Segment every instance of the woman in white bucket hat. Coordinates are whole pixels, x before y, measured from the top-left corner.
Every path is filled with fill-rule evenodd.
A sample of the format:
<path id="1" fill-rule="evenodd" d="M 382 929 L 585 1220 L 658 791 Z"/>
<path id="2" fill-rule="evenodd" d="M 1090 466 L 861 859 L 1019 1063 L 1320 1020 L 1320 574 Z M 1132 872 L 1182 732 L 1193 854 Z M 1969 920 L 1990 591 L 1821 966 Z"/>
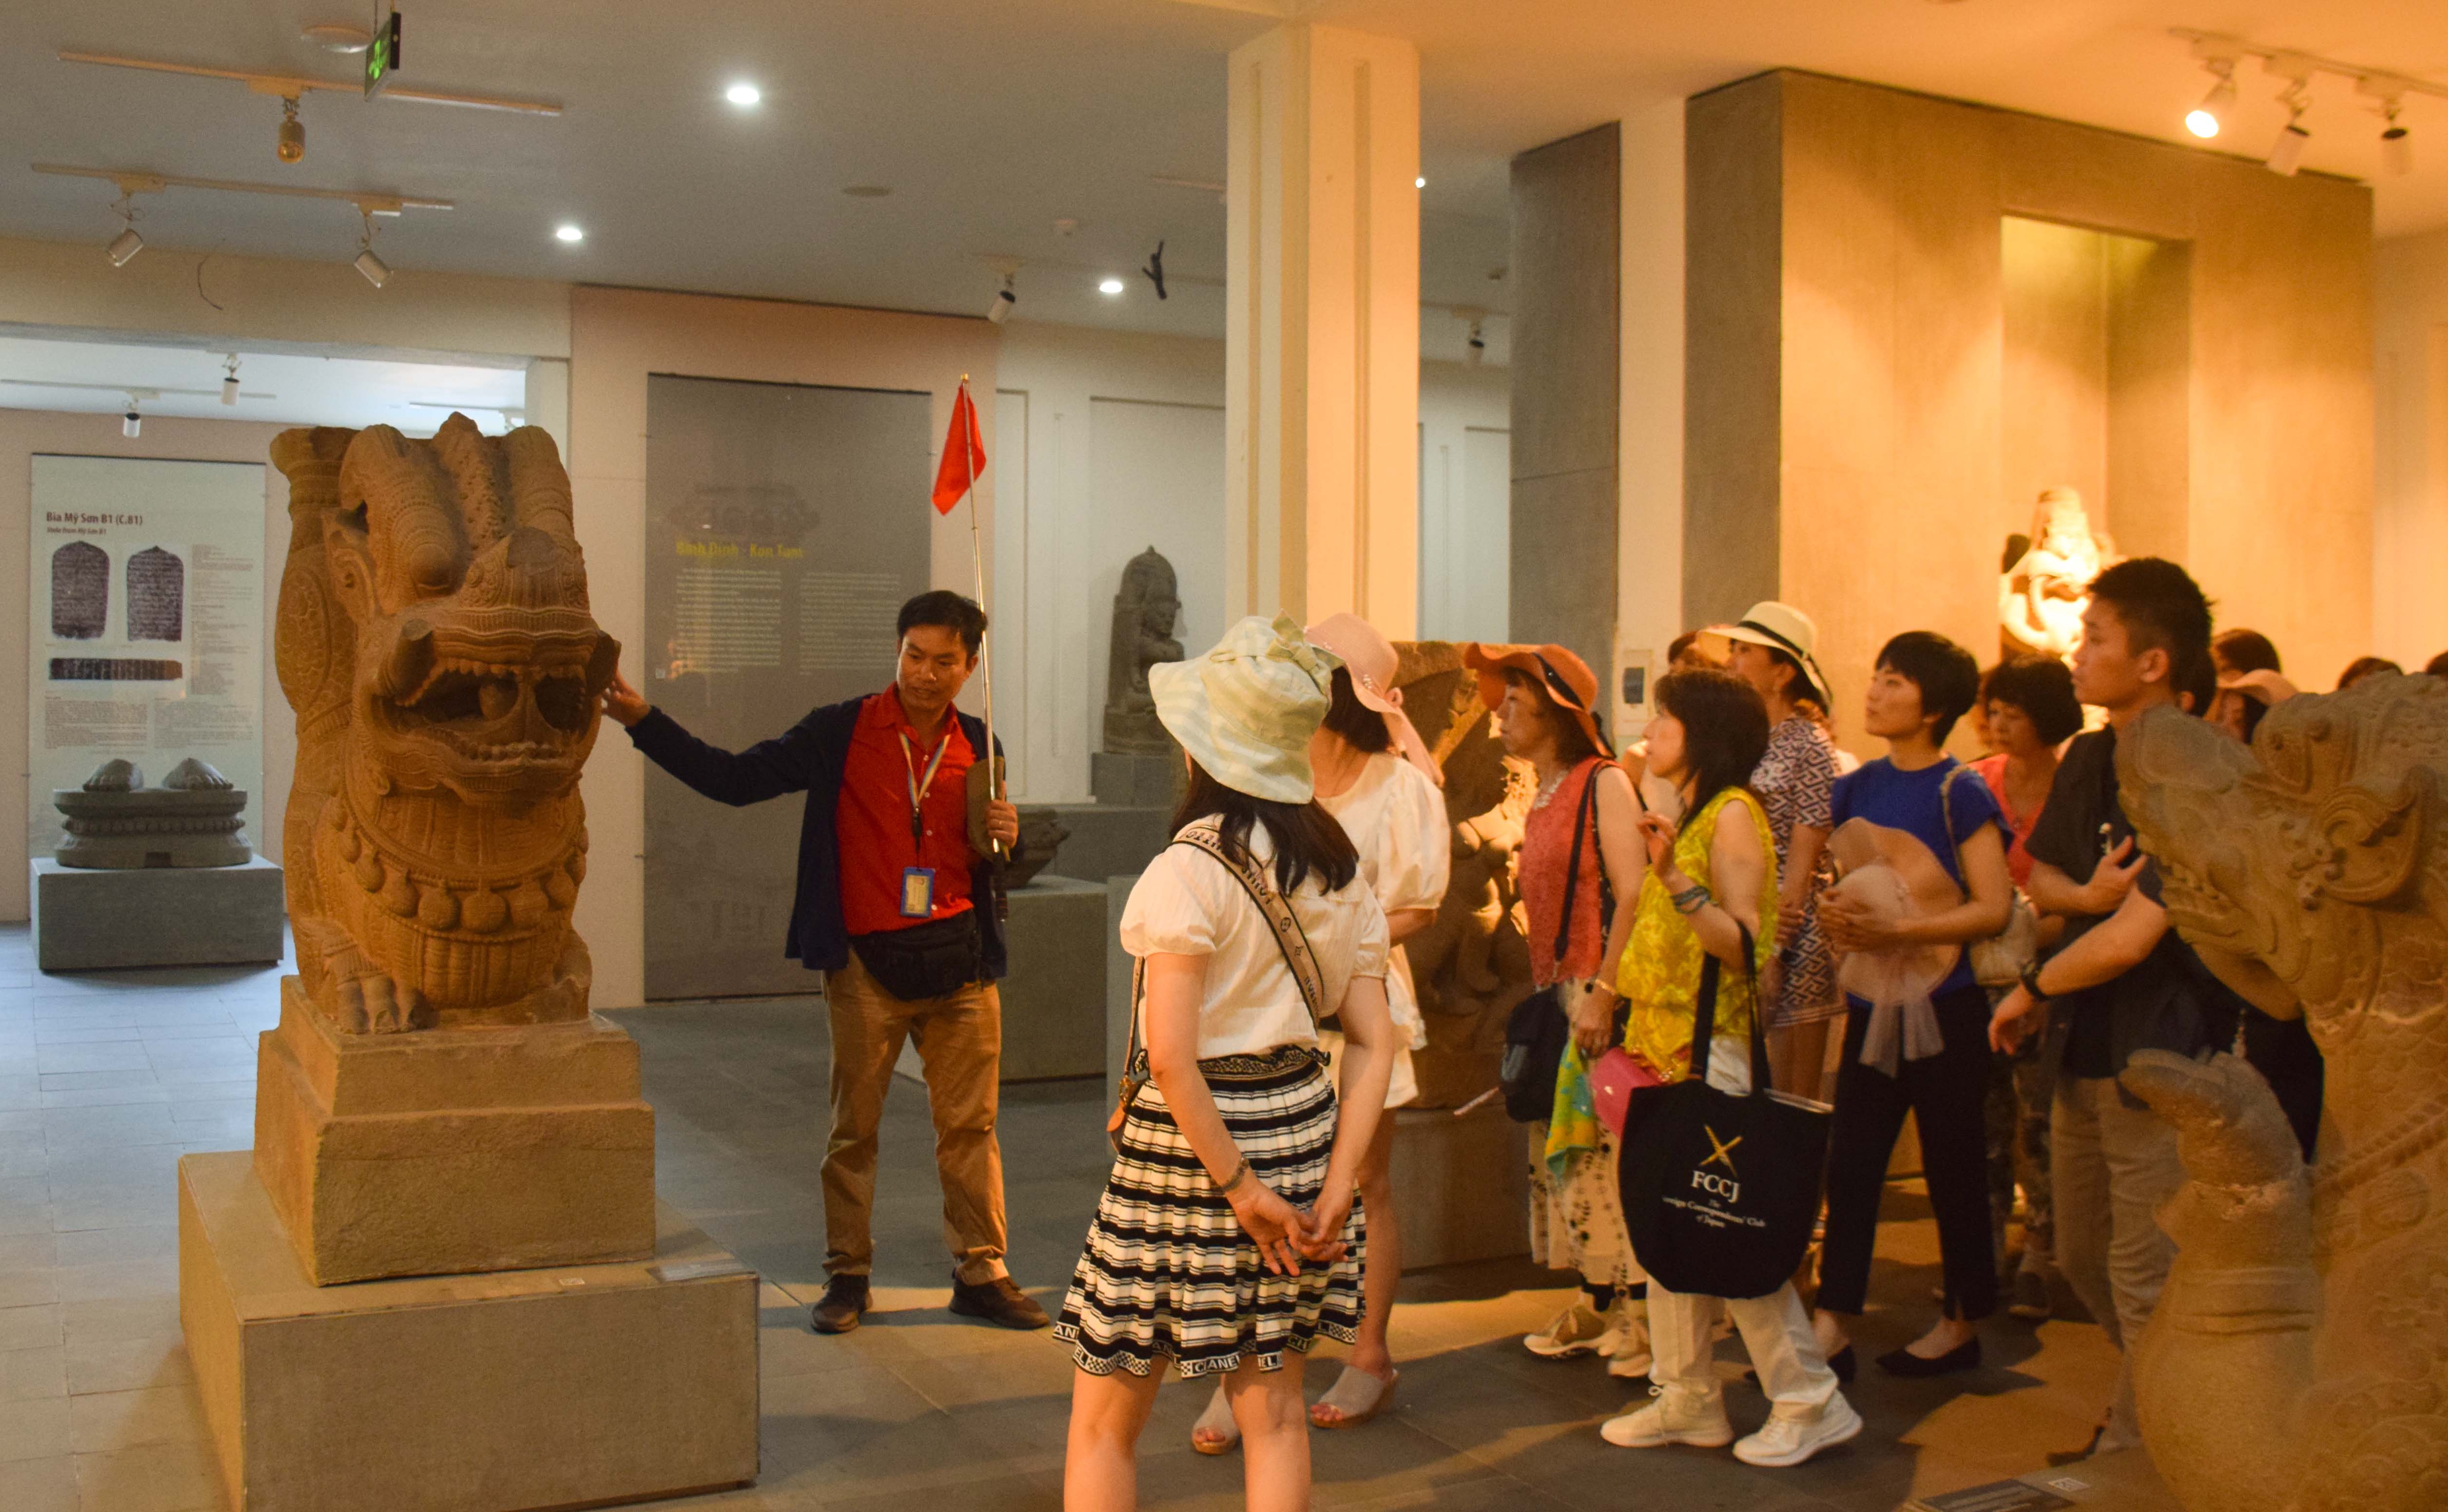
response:
<path id="1" fill-rule="evenodd" d="M 1136 1504 L 1135 1446 L 1153 1405 L 1162 1361 L 1186 1377 L 1220 1375 L 1244 1446 L 1247 1505 L 1286 1511 L 1309 1505 L 1310 1460 L 1298 1370 L 1284 1370 L 1287 1352 L 1305 1355 L 1318 1335 L 1356 1343 L 1365 1242 L 1356 1180 L 1384 1108 L 1394 1036 L 1384 987 L 1388 950 L 1387 920 L 1343 829 L 1315 801 L 1309 744 L 1329 707 L 1335 659 L 1281 618 L 1242 620 L 1206 655 L 1149 670 L 1158 718 L 1184 748 L 1190 770 L 1172 844 L 1148 865 L 1126 904 L 1120 942 L 1140 962 L 1126 1098 L 1115 1124 L 1117 1159 L 1055 1329 L 1077 1364 L 1065 1470 L 1065 1506 L 1077 1512 Z M 1334 1015 L 1347 1040 L 1342 1111 L 1319 1049 L 1318 1013 Z"/>
<path id="2" fill-rule="evenodd" d="M 1337 614 L 1304 631 L 1309 640 L 1342 662 L 1332 672 L 1329 708 L 1309 746 L 1318 803 L 1340 822 L 1358 852 L 1361 873 L 1386 911 L 1393 948 L 1386 983 L 1395 1040 L 1385 1105 L 1389 1110 L 1416 1100 L 1419 1089 L 1410 1056 L 1427 1041 L 1401 940 L 1432 923 L 1449 880 L 1453 839 L 1436 765 L 1404 711 L 1397 652 L 1382 633 L 1355 614 Z M 1309 1409 L 1312 1425 L 1331 1430 L 1367 1423 L 1387 1406 L 1398 1379 L 1387 1342 L 1387 1326 L 1403 1266 L 1390 1179 L 1393 1119 L 1381 1119 L 1359 1175 L 1361 1198 L 1367 1215 L 1369 1254 L 1364 1272 L 1365 1309 L 1357 1342 L 1333 1386 Z M 1193 1447 L 1205 1454 L 1228 1453 L 1239 1441 L 1225 1396 L 1220 1388 L 1192 1429 Z M 1341 1032 L 1329 1029 L 1321 1035 L 1330 1076 L 1341 1082 L 1348 1073 Z"/>
<path id="3" fill-rule="evenodd" d="M 1844 1017 L 1844 1000 L 1837 989 L 1833 958 L 1817 922 L 1816 898 L 1835 879 L 1823 858 L 1831 828 L 1831 800 L 1840 770 L 1832 742 L 1813 713 L 1825 714 L 1830 700 L 1827 682 L 1815 661 L 1816 625 L 1807 614 L 1779 601 L 1754 604 L 1738 622 L 1702 632 L 1702 644 L 1763 696 L 1769 713 L 1771 736 L 1750 784 L 1763 801 L 1774 843 L 1780 888 L 1778 949 L 1764 983 L 1769 1002 L 1768 1037 L 1776 1088 L 1815 1099 L 1821 1096 L 1828 1061 L 1829 1024 Z"/>

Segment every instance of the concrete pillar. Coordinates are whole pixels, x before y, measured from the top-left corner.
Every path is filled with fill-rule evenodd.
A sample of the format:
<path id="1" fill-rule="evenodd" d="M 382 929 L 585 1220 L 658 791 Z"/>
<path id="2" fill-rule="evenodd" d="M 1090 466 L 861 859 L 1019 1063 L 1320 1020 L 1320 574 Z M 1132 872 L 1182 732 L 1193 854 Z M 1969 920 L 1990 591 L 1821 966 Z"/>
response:
<path id="1" fill-rule="evenodd" d="M 1620 127 L 1613 123 L 1517 156 L 1511 167 L 1512 441 L 1510 635 L 1516 641 L 1563 644 L 1585 659 L 1600 678 L 1603 709 L 1620 688 L 1614 670 L 1618 593 L 1618 432 L 1621 385 L 1622 162 Z"/>
<path id="2" fill-rule="evenodd" d="M 1308 622 L 1341 610 L 1358 613 L 1395 639 L 1413 635 L 1417 618 L 1418 64 L 1412 44 L 1321 26 L 1293 23 L 1234 49 L 1230 60 L 1228 192 L 1228 388 L 1227 610 L 1234 614 L 1285 612 Z"/>

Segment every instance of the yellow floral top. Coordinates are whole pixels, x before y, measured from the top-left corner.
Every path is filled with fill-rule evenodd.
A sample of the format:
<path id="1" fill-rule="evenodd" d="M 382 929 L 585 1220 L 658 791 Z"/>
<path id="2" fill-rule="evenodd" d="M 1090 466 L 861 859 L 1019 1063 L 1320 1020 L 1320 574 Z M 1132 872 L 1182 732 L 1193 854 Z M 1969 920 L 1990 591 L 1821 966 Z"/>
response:
<path id="1" fill-rule="evenodd" d="M 1631 1007 L 1623 1046 L 1655 1073 L 1669 1082 L 1689 1077 L 1691 1046 L 1706 952 L 1689 918 L 1678 913 L 1655 871 L 1649 873 L 1639 893 L 1632 933 L 1618 969 L 1617 992 Z M 1674 867 L 1697 884 L 1714 887 L 1709 869 L 1714 830 L 1728 808 L 1739 806 L 1756 831 L 1769 866 L 1759 899 L 1759 922 L 1753 942 L 1755 971 L 1765 973 L 1775 949 L 1779 892 L 1769 823 L 1759 802 L 1744 788 L 1721 789 L 1682 830 L 1673 846 Z M 1755 978 L 1728 969 L 1720 973 L 1714 1032 L 1748 1038 L 1758 1004 Z"/>
<path id="2" fill-rule="evenodd" d="M 1635 921 L 1618 967 L 1617 993 L 1631 1007 L 1622 1047 L 1668 1082 L 1686 1079 L 1705 952 L 1689 920 L 1675 910 L 1668 891 L 1654 869 L 1644 879 L 1635 905 Z M 1764 971 L 1775 948 L 1778 897 L 1774 849 L 1766 816 L 1757 799 L 1742 788 L 1730 787 L 1713 796 L 1681 829 L 1673 851 L 1675 870 L 1712 890 L 1711 857 L 1716 824 L 1728 807 L 1739 805 L 1755 828 L 1767 864 L 1759 903 L 1760 926 L 1754 937 L 1754 971 Z M 1560 1061 L 1543 1159 L 1558 1180 L 1567 1179 L 1572 1156 L 1599 1149 L 1604 1132 L 1596 1116 L 1586 1061 L 1578 1047 L 1568 1042 Z M 1757 1007 L 1756 982 L 1744 973 L 1723 972 L 1720 976 L 1714 1031 L 1748 1037 Z"/>

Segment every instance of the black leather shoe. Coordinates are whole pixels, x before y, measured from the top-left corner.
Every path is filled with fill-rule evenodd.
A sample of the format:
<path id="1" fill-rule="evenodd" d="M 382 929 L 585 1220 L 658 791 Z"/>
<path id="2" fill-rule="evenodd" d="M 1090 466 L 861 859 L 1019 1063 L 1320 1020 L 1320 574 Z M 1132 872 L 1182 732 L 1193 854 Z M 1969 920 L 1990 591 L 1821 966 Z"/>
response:
<path id="1" fill-rule="evenodd" d="M 1886 1372 L 1900 1377 L 1920 1378 L 1932 1377 L 1970 1370 L 1978 1368 L 1981 1362 L 1980 1340 L 1975 1338 L 1942 1355 L 1934 1357 L 1920 1356 L 1903 1348 L 1879 1357 L 1878 1362 Z"/>
<path id="2" fill-rule="evenodd" d="M 816 1333 L 841 1334 L 858 1328 L 864 1312 L 870 1306 L 870 1281 L 866 1276 L 837 1275 L 830 1277 L 825 1295 L 812 1310 L 812 1326 Z"/>
<path id="3" fill-rule="evenodd" d="M 958 1314 L 976 1317 L 1014 1330 L 1032 1330 L 1049 1327 L 1051 1320 L 1043 1309 L 1006 1276 L 973 1285 L 955 1278 L 949 1310 Z"/>

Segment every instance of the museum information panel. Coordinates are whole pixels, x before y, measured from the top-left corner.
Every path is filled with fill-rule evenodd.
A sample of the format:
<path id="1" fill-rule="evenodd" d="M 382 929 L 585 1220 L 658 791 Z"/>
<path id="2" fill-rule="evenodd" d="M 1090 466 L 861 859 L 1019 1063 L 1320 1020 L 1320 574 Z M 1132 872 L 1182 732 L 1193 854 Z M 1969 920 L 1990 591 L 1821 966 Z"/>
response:
<path id="1" fill-rule="evenodd" d="M 813 708 L 889 688 L 896 666 L 895 618 L 901 603 L 928 586 L 929 395 L 659 376 L 649 379 L 644 695 L 699 738 L 735 752 L 783 733 Z M 645 993 L 655 999 L 811 992 L 814 978 L 782 953 L 794 889 L 803 800 L 794 794 L 738 810 L 704 799 L 650 765 L 645 800 Z"/>
<path id="2" fill-rule="evenodd" d="M 105 760 L 125 757 L 156 784 L 183 757 L 200 757 L 247 792 L 250 833 L 261 803 L 265 480 L 263 464 L 39 455 L 32 458 L 29 566 L 29 856 L 48 857 L 62 835 L 51 791 L 80 785 Z"/>

